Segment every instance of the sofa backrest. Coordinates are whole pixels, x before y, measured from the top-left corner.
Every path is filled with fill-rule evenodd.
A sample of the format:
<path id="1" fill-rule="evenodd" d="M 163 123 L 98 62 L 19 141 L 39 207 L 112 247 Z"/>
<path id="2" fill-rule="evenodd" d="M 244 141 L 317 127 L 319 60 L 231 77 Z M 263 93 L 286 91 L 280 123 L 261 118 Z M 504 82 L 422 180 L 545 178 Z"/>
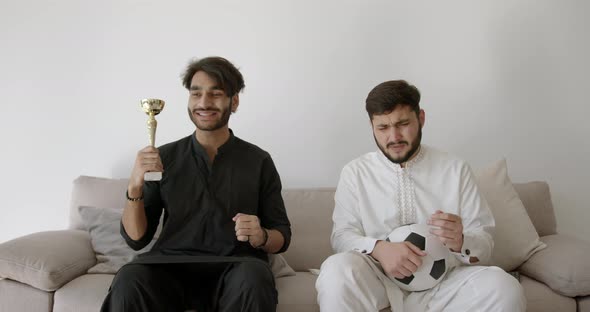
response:
<path id="1" fill-rule="evenodd" d="M 334 207 L 334 188 L 311 188 L 307 189 L 286 189 L 282 192 L 288 215 L 292 225 L 292 239 L 290 247 L 284 256 L 291 267 L 298 271 L 302 271 L 314 268 L 319 268 L 322 262 L 333 253 L 330 244 L 330 238 L 332 227 L 332 214 Z M 84 229 L 78 210 L 79 206 L 85 205 L 103 208 L 122 209 L 125 204 L 125 192 L 128 179 L 114 179 L 84 176 L 80 176 L 74 181 L 71 200 L 69 229 Z M 556 223 L 548 185 L 544 182 L 530 182 L 526 183 L 515 183 L 514 185 L 540 237 L 556 233 Z"/>
<path id="2" fill-rule="evenodd" d="M 69 229 L 80 229 L 84 231 L 85 227 L 79 214 L 78 207 L 83 206 L 91 206 L 99 208 L 106 208 L 122 210 L 126 203 L 125 193 L 127 188 L 128 183 L 128 179 L 115 179 L 85 176 L 80 176 L 73 181 L 73 187 L 71 196 Z"/>
<path id="3" fill-rule="evenodd" d="M 285 258 L 291 267 L 297 271 L 305 271 L 309 269 L 319 269 L 322 262 L 333 253 L 330 242 L 330 238 L 333 224 L 332 219 L 332 214 L 334 207 L 334 198 L 335 188 L 316 188 L 314 189 L 288 189 L 283 191 L 283 197 L 289 219 L 291 223 L 292 235 L 291 245 L 284 255 Z"/>
<path id="4" fill-rule="evenodd" d="M 317 188 L 315 189 L 303 189 L 283 190 L 282 194 L 285 202 L 287 212 L 292 224 L 292 240 L 289 249 L 284 255 L 290 265 L 296 270 L 305 270 L 309 268 L 318 268 L 324 259 L 333 253 L 330 244 L 330 237 L 332 226 L 331 216 L 334 206 L 334 188 Z M 86 176 L 81 176 L 73 181 L 73 188 L 71 196 L 69 229 L 85 229 L 78 210 L 79 206 L 89 206 L 122 210 L 125 204 L 125 193 L 128 183 L 128 179 L 115 179 Z"/>

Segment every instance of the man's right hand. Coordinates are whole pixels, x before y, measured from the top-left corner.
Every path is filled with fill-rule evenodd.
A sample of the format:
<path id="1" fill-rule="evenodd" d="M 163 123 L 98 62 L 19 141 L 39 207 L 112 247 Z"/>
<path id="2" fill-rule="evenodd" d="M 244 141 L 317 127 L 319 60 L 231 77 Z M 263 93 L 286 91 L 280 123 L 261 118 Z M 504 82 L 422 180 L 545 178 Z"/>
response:
<path id="1" fill-rule="evenodd" d="M 144 174 L 147 172 L 163 172 L 163 165 L 157 148 L 151 146 L 147 146 L 138 152 L 132 172 L 130 179 L 129 186 L 129 196 L 133 197 L 136 196 L 140 196 L 143 185 L 144 181 Z M 131 194 L 132 191 L 134 193 L 139 192 L 140 194 Z"/>
<path id="2" fill-rule="evenodd" d="M 415 272 L 422 263 L 422 257 L 427 254 L 411 243 L 409 242 L 401 242 L 395 243 L 384 241 L 378 241 L 375 246 L 371 256 L 379 261 L 385 273 L 390 276 L 400 279 L 410 276 Z"/>

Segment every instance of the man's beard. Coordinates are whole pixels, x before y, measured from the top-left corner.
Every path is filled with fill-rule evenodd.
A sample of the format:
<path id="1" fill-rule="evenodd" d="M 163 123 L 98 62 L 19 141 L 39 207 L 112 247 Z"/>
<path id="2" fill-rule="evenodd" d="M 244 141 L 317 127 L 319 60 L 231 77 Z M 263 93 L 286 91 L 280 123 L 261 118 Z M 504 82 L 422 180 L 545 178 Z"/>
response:
<path id="1" fill-rule="evenodd" d="M 419 127 L 418 136 L 411 142 L 410 149 L 406 154 L 396 158 L 392 157 L 388 152 L 387 147 L 394 144 L 394 142 L 389 142 L 385 148 L 380 145 L 375 136 L 374 137 L 376 143 L 379 148 L 384 155 L 393 163 L 398 164 L 402 164 L 408 161 L 417 152 L 419 148 L 421 143 L 422 133 L 422 127 Z M 408 142 L 406 141 L 395 142 L 398 143 L 403 143 L 408 144 Z"/>
<path id="2" fill-rule="evenodd" d="M 189 116 L 191 120 L 199 130 L 206 131 L 214 131 L 222 128 L 227 125 L 231 114 L 230 108 L 231 106 L 231 99 L 230 103 L 227 108 L 222 110 L 216 109 L 207 109 L 210 111 L 214 111 L 221 112 L 221 118 L 215 123 L 211 125 L 203 125 L 198 122 L 196 115 L 200 110 L 196 109 L 191 111 L 190 108 L 187 108 Z"/>

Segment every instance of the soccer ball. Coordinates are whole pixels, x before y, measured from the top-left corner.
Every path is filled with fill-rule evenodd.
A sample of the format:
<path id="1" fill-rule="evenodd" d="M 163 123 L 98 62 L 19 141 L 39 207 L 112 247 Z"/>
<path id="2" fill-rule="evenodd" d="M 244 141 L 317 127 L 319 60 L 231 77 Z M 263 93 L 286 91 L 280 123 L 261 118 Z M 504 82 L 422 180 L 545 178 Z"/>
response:
<path id="1" fill-rule="evenodd" d="M 413 275 L 400 279 L 388 275 L 391 280 L 402 289 L 410 291 L 421 291 L 431 288 L 443 279 L 448 269 L 450 252 L 435 235 L 429 232 L 430 226 L 423 224 L 411 224 L 396 228 L 388 236 L 386 241 L 395 242 L 401 242 L 406 241 L 410 242 L 428 254 L 422 258 L 422 264 Z"/>

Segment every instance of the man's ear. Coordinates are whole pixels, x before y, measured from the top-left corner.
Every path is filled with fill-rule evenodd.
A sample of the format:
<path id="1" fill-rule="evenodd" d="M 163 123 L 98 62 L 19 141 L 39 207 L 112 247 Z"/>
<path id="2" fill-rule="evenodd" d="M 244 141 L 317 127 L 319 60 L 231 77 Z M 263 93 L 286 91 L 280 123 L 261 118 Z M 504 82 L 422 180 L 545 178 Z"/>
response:
<path id="1" fill-rule="evenodd" d="M 422 108 L 419 113 L 419 119 L 421 127 L 424 127 L 425 121 L 425 112 Z"/>
<path id="2" fill-rule="evenodd" d="M 236 94 L 231 98 L 231 112 L 234 113 L 235 113 L 239 105 L 239 96 L 240 95 Z"/>

